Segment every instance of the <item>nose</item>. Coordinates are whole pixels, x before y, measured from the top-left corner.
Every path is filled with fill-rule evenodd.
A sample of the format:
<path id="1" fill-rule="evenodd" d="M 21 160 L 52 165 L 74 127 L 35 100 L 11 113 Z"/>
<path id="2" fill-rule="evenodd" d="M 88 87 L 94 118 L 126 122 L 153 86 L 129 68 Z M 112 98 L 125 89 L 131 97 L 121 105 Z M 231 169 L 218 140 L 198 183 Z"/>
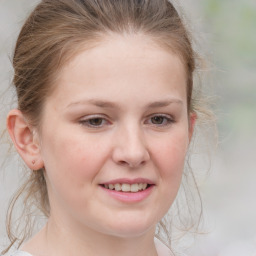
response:
<path id="1" fill-rule="evenodd" d="M 137 168 L 146 163 L 150 158 L 150 156 L 143 133 L 140 129 L 132 127 L 128 128 L 128 126 L 120 131 L 116 134 L 115 139 L 114 145 L 115 145 L 113 152 L 113 158 L 114 162 L 120 165 L 126 166 L 130 168 Z"/>

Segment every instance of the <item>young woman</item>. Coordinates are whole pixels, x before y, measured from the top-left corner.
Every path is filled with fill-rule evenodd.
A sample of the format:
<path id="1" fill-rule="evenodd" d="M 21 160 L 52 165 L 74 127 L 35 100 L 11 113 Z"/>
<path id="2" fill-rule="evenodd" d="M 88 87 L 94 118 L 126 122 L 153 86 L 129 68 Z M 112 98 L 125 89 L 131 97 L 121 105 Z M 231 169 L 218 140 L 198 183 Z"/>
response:
<path id="1" fill-rule="evenodd" d="M 185 161 L 199 111 L 198 100 L 194 97 L 193 80 L 196 63 L 196 54 L 193 49 L 190 37 L 173 4 L 166 0 L 44 0 L 39 3 L 22 28 L 16 45 L 13 62 L 15 72 L 13 82 L 17 90 L 18 108 L 10 111 L 7 120 L 7 127 L 11 138 L 18 152 L 30 170 L 30 177 L 23 188 L 27 201 L 32 199 L 49 219 L 43 229 L 30 239 L 24 234 L 25 241 L 15 255 L 51 256 L 88 255 L 156 256 L 173 255 L 172 250 L 154 238 L 157 226 L 172 205 L 178 192 L 183 174 Z M 12 246 L 17 241 L 13 237 Z"/>

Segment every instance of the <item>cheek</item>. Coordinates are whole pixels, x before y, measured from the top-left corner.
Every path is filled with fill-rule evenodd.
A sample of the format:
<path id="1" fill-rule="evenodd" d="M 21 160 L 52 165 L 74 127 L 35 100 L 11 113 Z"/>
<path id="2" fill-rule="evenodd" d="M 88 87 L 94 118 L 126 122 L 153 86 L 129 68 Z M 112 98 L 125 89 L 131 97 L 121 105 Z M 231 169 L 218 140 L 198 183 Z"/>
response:
<path id="1" fill-rule="evenodd" d="M 168 135 L 162 140 L 155 141 L 154 153 L 153 151 L 151 155 L 154 155 L 154 163 L 160 177 L 158 185 L 159 196 L 157 200 L 160 206 L 156 214 L 159 220 L 166 214 L 172 205 L 177 195 L 181 182 L 185 159 L 188 146 L 188 140 L 187 133 L 177 132 L 178 133 Z"/>
<path id="2" fill-rule="evenodd" d="M 172 198 L 175 196 L 179 188 L 181 180 L 184 167 L 184 164 L 188 147 L 188 137 L 186 132 L 179 132 L 174 135 L 170 135 L 160 142 L 154 147 L 154 161 L 158 170 L 159 174 L 161 178 L 163 193 Z"/>
<path id="3" fill-rule="evenodd" d="M 86 136 L 81 136 L 81 134 L 74 133 L 69 131 L 63 131 L 57 135 L 50 133 L 44 136 L 45 139 L 43 143 L 43 156 L 45 163 L 45 167 L 48 174 L 53 179 L 57 179 L 63 183 L 76 183 L 76 185 L 81 186 L 90 179 L 90 182 L 100 169 L 102 163 L 106 157 L 107 153 L 105 148 L 103 148 L 97 139 L 92 137 L 90 139 Z"/>
<path id="4" fill-rule="evenodd" d="M 43 144 L 42 152 L 45 162 L 46 177 L 48 190 L 52 209 L 56 209 L 57 205 L 61 204 L 66 209 L 69 211 L 65 206 L 73 206 L 70 208 L 81 210 L 88 205 L 89 200 L 87 199 L 93 197 L 95 191 L 89 188 L 96 182 L 95 178 L 101 169 L 107 156 L 107 152 L 106 147 L 101 146 L 96 138 L 92 137 L 84 136 L 83 133 L 77 133 L 63 130 L 56 135 L 52 133 L 45 134 Z"/>
<path id="5" fill-rule="evenodd" d="M 156 151 L 155 155 L 157 155 L 157 160 L 158 165 L 162 167 L 161 169 L 166 175 L 170 174 L 171 175 L 179 174 L 183 169 L 185 158 L 187 152 L 188 146 L 188 141 L 185 136 L 180 135 L 182 136 L 171 136 L 166 138 L 164 142 L 163 142 L 158 146 L 159 150 Z"/>

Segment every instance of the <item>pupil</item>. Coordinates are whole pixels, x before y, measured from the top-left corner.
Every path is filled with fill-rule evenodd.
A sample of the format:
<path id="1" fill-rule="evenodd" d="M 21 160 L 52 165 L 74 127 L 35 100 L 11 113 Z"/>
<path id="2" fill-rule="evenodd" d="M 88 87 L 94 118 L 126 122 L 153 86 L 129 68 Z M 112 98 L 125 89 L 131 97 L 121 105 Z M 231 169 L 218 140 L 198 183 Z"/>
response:
<path id="1" fill-rule="evenodd" d="M 94 118 L 96 119 L 91 119 L 90 122 L 91 126 L 92 125 L 98 126 L 102 124 L 102 119 L 100 118 Z"/>
<path id="2" fill-rule="evenodd" d="M 155 116 L 157 117 L 153 117 L 152 122 L 155 124 L 162 124 L 163 122 L 163 117 L 159 116 Z"/>

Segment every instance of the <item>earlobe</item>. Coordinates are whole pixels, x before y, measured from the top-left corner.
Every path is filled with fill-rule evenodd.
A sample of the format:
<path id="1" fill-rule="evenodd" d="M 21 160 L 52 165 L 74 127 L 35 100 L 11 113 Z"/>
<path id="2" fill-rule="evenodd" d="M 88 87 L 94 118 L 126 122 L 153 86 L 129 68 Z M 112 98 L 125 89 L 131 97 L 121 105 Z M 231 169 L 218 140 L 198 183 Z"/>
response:
<path id="1" fill-rule="evenodd" d="M 197 114 L 195 112 L 191 112 L 193 113 L 190 113 L 189 118 L 189 141 L 191 141 L 194 131 L 196 121 L 197 117 Z"/>
<path id="2" fill-rule="evenodd" d="M 21 111 L 16 109 L 10 111 L 7 117 L 7 128 L 11 138 L 18 152 L 28 167 L 33 170 L 37 170 L 43 168 L 43 162 L 40 151 L 40 146 L 38 142 L 35 137 L 35 133 L 33 131 L 30 127 Z"/>

